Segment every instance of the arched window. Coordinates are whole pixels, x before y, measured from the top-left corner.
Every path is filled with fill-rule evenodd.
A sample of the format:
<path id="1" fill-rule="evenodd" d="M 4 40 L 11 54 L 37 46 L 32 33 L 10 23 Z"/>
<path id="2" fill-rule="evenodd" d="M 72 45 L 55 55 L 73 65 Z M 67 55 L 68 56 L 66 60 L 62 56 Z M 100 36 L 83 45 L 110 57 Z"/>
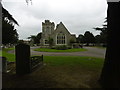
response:
<path id="1" fill-rule="evenodd" d="M 57 44 L 65 44 L 66 40 L 65 42 L 65 34 L 64 34 L 61 32 L 57 34 Z"/>

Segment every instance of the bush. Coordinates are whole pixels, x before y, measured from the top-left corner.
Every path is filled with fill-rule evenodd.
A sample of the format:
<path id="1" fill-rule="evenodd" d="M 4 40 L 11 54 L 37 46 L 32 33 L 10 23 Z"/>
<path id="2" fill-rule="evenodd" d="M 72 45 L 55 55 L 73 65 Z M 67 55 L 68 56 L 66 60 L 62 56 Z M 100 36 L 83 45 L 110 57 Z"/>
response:
<path id="1" fill-rule="evenodd" d="M 60 50 L 64 50 L 68 49 L 66 45 L 61 45 L 63 46 L 56 46 L 55 49 Z"/>
<path id="2" fill-rule="evenodd" d="M 72 47 L 70 46 L 68 46 L 67 49 L 72 49 Z"/>

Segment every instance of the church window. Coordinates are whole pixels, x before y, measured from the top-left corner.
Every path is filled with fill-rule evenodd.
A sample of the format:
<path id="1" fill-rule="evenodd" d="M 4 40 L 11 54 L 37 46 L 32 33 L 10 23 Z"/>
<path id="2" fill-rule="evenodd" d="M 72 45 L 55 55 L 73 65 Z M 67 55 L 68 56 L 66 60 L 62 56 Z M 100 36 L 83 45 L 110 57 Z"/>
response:
<path id="1" fill-rule="evenodd" d="M 57 44 L 65 44 L 65 34 L 64 34 L 60 32 L 57 36 Z"/>

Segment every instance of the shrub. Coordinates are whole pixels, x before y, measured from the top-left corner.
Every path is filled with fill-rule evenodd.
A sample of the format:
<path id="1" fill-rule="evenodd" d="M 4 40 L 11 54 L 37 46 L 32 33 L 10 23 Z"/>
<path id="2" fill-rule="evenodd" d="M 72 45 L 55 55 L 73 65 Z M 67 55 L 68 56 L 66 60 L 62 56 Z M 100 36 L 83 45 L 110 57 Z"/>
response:
<path id="1" fill-rule="evenodd" d="M 70 46 L 66 47 L 69 49 L 72 49 L 72 47 Z"/>
<path id="2" fill-rule="evenodd" d="M 61 45 L 63 46 L 56 46 L 55 49 L 60 50 L 64 50 L 68 49 L 66 45 Z"/>

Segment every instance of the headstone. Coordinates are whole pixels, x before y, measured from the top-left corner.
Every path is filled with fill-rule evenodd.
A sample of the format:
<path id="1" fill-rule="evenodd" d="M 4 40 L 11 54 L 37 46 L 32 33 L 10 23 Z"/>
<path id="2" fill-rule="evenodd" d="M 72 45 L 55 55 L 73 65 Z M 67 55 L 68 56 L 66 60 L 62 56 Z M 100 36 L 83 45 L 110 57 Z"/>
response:
<path id="1" fill-rule="evenodd" d="M 16 58 L 16 74 L 20 74 L 18 75 L 22 74 L 26 74 L 31 72 L 31 68 L 30 65 L 31 67 L 30 62 L 30 46 L 25 44 L 18 44 L 15 48 L 15 52 L 16 56 L 15 54 Z"/>

